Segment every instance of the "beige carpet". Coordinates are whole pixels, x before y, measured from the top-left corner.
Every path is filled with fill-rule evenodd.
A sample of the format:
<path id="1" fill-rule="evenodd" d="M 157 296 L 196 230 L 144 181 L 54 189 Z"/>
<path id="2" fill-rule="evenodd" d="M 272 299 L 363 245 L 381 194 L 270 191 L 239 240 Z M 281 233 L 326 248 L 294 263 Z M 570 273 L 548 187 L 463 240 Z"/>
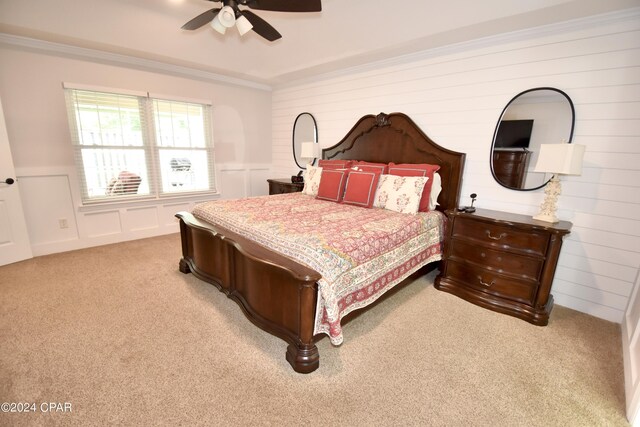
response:
<path id="1" fill-rule="evenodd" d="M 549 327 L 536 327 L 515 318 L 487 311 L 433 288 L 433 273 L 417 280 L 346 326 L 344 345 L 334 348 L 326 338 L 319 342 L 320 368 L 309 376 L 294 373 L 284 358 L 286 343 L 252 326 L 236 304 L 210 285 L 177 271 L 180 249 L 178 234 L 41 257 L 0 268 L 0 402 L 36 402 L 37 413 L 0 413 L 0 425 L 96 425 L 316 425 L 553 426 L 628 426 L 625 419 L 620 326 L 558 306 L 553 310 Z M 42 402 L 70 403 L 71 412 L 42 412 Z"/>

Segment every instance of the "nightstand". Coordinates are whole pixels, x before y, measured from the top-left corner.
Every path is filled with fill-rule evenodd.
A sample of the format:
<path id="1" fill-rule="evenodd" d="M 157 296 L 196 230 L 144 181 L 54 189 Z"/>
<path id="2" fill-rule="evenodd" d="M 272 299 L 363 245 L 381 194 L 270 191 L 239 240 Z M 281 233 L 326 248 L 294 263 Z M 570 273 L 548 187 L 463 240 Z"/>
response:
<path id="1" fill-rule="evenodd" d="M 304 183 L 292 183 L 290 179 L 268 179 L 269 189 L 269 195 L 280 194 L 285 193 L 302 192 L 304 185 Z"/>
<path id="2" fill-rule="evenodd" d="M 441 271 L 435 282 L 436 289 L 451 293 L 472 303 L 494 311 L 514 316 L 540 326 L 547 325 L 553 305 L 553 297 L 550 292 L 564 236 L 570 233 L 572 223 L 564 221 L 555 224 L 534 220 L 529 216 L 482 209 L 477 209 L 475 213 L 467 213 L 450 210 L 446 212 L 449 222 L 445 240 L 445 247 Z"/>

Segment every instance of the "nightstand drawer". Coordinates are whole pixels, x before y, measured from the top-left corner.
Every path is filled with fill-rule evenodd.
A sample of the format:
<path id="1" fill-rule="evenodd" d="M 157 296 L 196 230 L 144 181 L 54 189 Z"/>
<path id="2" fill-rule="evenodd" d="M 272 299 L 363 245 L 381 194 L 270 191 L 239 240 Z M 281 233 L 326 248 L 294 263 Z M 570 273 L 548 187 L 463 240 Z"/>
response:
<path id="1" fill-rule="evenodd" d="M 464 260 L 491 269 L 501 273 L 503 272 L 513 276 L 538 280 L 543 266 L 543 259 L 529 256 L 520 255 L 503 251 L 491 249 L 487 247 L 474 244 L 470 242 L 457 239 L 453 239 L 449 242 L 452 245 L 450 255 L 451 259 Z"/>
<path id="2" fill-rule="evenodd" d="M 277 184 L 270 184 L 269 189 L 269 194 L 271 195 L 289 193 L 293 192 L 291 187 Z"/>
<path id="3" fill-rule="evenodd" d="M 458 237 L 477 240 L 501 247 L 513 249 L 543 256 L 546 252 L 549 237 L 547 233 L 536 232 L 531 230 L 522 230 L 506 225 L 494 224 L 460 216 L 456 218 L 452 237 Z"/>
<path id="4" fill-rule="evenodd" d="M 527 304 L 533 304 L 536 296 L 537 284 L 530 283 L 526 281 L 509 278 L 499 274 L 470 265 L 450 260 L 447 264 L 447 276 L 454 280 L 462 283 L 466 286 L 478 290 L 489 293 L 498 297 L 507 299 Z"/>
<path id="5" fill-rule="evenodd" d="M 305 184 L 301 183 L 293 183 L 288 179 L 268 179 L 269 189 L 269 194 L 272 195 L 297 192 L 301 192 Z"/>

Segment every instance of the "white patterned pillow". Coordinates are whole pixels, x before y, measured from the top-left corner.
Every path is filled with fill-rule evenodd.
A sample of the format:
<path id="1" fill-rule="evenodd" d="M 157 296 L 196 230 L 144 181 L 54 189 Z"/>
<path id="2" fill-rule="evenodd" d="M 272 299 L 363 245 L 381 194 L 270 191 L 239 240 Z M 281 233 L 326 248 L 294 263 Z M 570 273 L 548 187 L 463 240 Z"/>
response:
<path id="1" fill-rule="evenodd" d="M 419 208 L 420 203 L 424 187 L 428 180 L 428 177 L 408 177 L 392 175 L 381 175 L 380 178 L 374 202 L 374 207 L 382 208 L 402 213 L 417 213 Z"/>
<path id="2" fill-rule="evenodd" d="M 313 196 L 317 196 L 322 173 L 322 167 L 318 167 L 307 164 L 305 172 L 303 173 L 304 181 L 303 194 L 305 194 Z"/>

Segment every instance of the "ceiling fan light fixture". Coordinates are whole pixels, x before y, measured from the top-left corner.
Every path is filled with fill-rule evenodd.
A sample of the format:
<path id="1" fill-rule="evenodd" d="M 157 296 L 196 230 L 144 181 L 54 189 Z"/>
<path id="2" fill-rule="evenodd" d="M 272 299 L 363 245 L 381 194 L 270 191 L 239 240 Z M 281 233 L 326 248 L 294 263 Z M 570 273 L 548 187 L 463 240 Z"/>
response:
<path id="1" fill-rule="evenodd" d="M 242 36 L 251 30 L 252 30 L 253 26 L 245 16 L 241 15 L 236 19 L 236 26 L 241 36 Z"/>
<path id="2" fill-rule="evenodd" d="M 218 33 L 225 34 L 227 28 L 236 26 L 241 36 L 252 30 L 258 35 L 271 42 L 281 39 L 282 35 L 271 25 L 265 20 L 248 9 L 240 9 L 240 5 L 252 9 L 279 12 L 318 12 L 322 11 L 321 0 L 207 0 L 212 2 L 223 3 L 221 8 L 215 7 L 204 12 L 187 22 L 181 28 L 187 30 L 196 30 L 207 24 L 211 25 Z"/>
<path id="3" fill-rule="evenodd" d="M 228 28 L 230 28 L 234 26 L 236 22 L 235 13 L 234 9 L 230 6 L 224 6 L 219 12 L 216 18 L 217 18 L 222 25 Z"/>
<path id="4" fill-rule="evenodd" d="M 211 27 L 219 33 L 224 35 L 226 31 L 227 27 L 223 25 L 222 24 L 218 18 L 218 16 L 216 16 L 211 22 Z"/>

